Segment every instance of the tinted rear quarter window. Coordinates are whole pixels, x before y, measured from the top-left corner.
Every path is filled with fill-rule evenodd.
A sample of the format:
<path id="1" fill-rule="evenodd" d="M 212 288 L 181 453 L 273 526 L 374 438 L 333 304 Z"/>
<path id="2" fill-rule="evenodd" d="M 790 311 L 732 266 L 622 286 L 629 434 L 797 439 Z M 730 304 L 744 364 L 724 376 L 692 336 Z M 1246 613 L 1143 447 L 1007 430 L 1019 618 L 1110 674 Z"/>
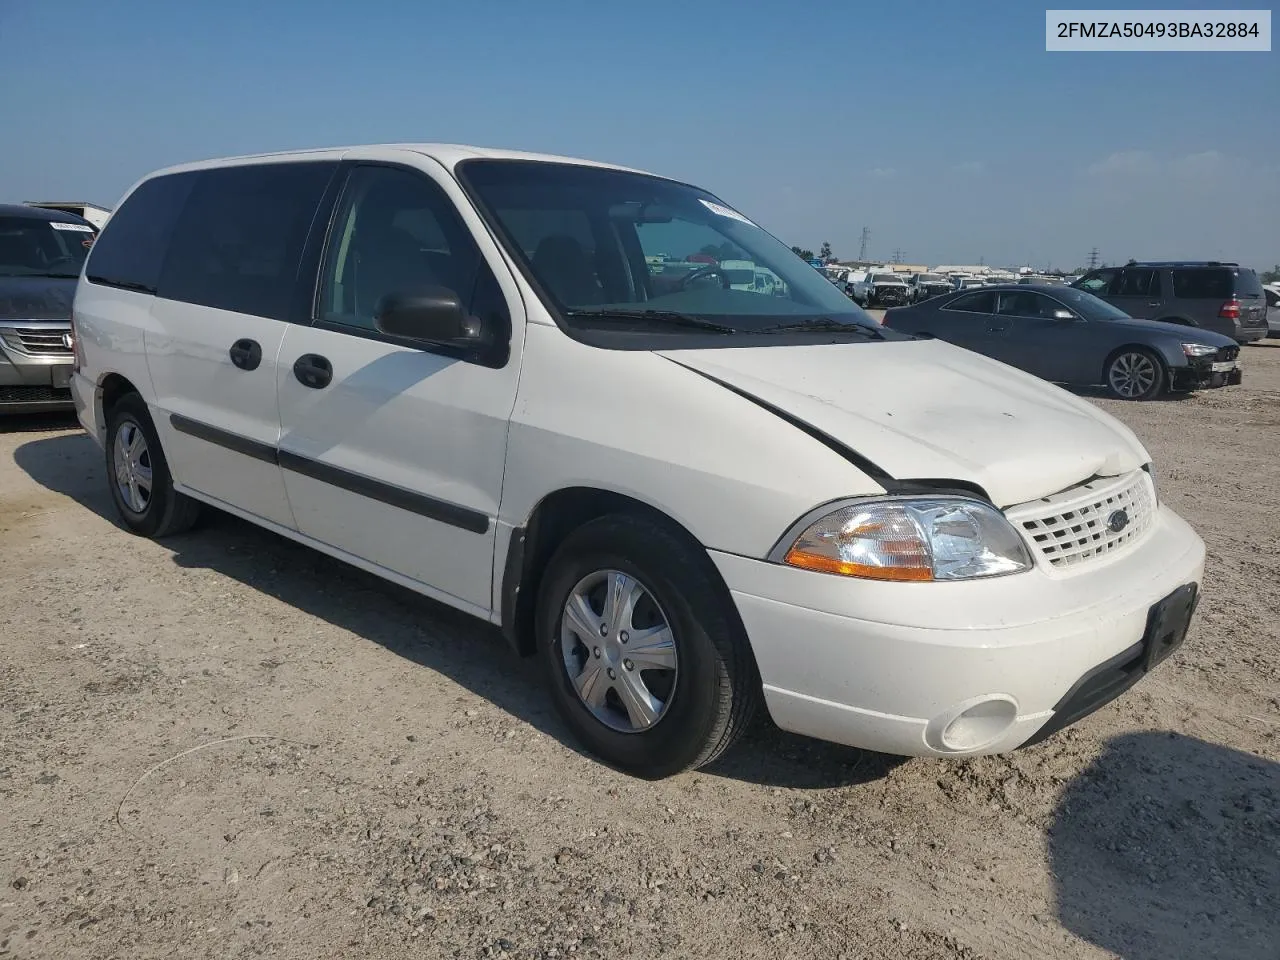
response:
<path id="1" fill-rule="evenodd" d="M 1221 268 L 1187 268 L 1172 270 L 1173 291 L 1175 297 L 1187 299 L 1211 299 L 1226 300 L 1232 295 L 1234 277 L 1231 271 Z"/>
<path id="2" fill-rule="evenodd" d="M 174 225 L 197 175 L 192 172 L 153 178 L 139 185 L 113 214 L 92 247 L 86 270 L 87 277 L 91 282 L 154 293 L 157 287 L 164 258 Z"/>
<path id="3" fill-rule="evenodd" d="M 304 244 L 316 210 L 337 164 L 327 162 L 266 164 L 217 168 L 201 171 L 176 225 L 157 291 L 161 297 L 271 319 L 287 320 Z"/>

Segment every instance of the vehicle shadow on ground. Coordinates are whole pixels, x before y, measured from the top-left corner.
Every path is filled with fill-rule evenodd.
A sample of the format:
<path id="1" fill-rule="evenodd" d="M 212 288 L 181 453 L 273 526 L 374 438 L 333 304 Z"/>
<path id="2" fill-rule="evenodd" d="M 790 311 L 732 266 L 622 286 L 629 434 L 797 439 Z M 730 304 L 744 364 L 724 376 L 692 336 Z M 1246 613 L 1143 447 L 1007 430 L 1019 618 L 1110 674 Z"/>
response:
<path id="1" fill-rule="evenodd" d="M 1102 755 L 1067 786 L 1049 830 L 1048 849 L 1061 923 L 1076 935 L 1126 960 L 1167 960 L 1172 957 L 1211 957 L 1237 960 L 1274 960 L 1280 953 L 1280 764 L 1180 734 L 1146 731 L 1109 740 Z"/>
<path id="2" fill-rule="evenodd" d="M 40 432 L 65 429 L 81 429 L 74 412 L 46 412 L 48 413 L 18 414 L 6 414 L 0 418 L 0 433 L 13 433 Z"/>
<path id="3" fill-rule="evenodd" d="M 299 610 L 383 646 L 416 665 L 442 674 L 571 749 L 582 752 L 552 707 L 543 686 L 538 661 L 517 656 L 495 627 L 227 514 L 209 508 L 195 530 L 163 541 L 178 566 L 213 570 Z M 766 718 L 755 723 L 738 747 L 705 773 L 770 786 L 828 788 L 865 783 L 887 772 L 887 760 L 856 750 L 812 741 L 781 732 Z M 88 436 L 82 433 L 31 440 L 15 449 L 14 462 L 40 485 L 73 499 L 118 526 L 121 536 L 131 536 L 120 525 L 108 490 L 102 453 Z"/>
<path id="4" fill-rule="evenodd" d="M 1103 386 L 1060 385 L 1069 392 L 1086 399 L 1105 400 L 1120 400 Z M 1166 392 L 1161 393 L 1158 397 L 1146 400 L 1128 401 L 1122 402 L 1150 403 L 1155 402 L 1183 402 L 1192 398 L 1202 391 L 1182 392 Z"/>

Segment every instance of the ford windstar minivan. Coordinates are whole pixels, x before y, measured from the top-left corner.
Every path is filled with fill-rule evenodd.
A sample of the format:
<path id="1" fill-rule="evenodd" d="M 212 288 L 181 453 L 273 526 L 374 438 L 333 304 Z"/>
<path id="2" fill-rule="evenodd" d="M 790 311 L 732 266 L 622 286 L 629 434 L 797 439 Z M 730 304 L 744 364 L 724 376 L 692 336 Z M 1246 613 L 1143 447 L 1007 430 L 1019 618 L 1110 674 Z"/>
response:
<path id="1" fill-rule="evenodd" d="M 808 264 L 723 199 L 685 183 L 593 162 L 448 145 L 395 145 L 240 158 L 165 169 L 134 186 L 93 246 L 74 301 L 75 396 L 81 422 L 104 448 L 111 493 L 127 528 L 157 538 L 189 528 L 203 504 L 221 509 L 499 625 L 520 653 L 541 657 L 557 709 L 590 751 L 632 773 L 656 778 L 712 761 L 741 733 L 760 700 L 782 729 L 898 755 L 956 756 L 1005 751 L 1043 738 L 1127 690 L 1181 643 L 1196 604 L 1205 554 L 1198 536 L 1161 501 L 1149 454 L 1122 424 L 1060 388 L 960 348 L 883 329 Z M 726 260 L 778 277 L 766 286 L 733 284 Z"/>

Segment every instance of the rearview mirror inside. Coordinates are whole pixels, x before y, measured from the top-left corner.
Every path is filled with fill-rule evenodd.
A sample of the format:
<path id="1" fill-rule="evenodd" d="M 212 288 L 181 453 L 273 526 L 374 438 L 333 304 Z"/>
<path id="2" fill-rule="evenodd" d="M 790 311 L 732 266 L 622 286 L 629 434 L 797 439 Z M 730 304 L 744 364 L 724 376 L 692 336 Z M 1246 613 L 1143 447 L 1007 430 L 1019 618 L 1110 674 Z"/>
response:
<path id="1" fill-rule="evenodd" d="M 476 345 L 480 342 L 483 332 L 480 318 L 468 316 L 456 292 L 445 287 L 431 287 L 412 292 L 386 294 L 378 301 L 375 314 L 375 328 L 386 335 L 443 344 Z"/>

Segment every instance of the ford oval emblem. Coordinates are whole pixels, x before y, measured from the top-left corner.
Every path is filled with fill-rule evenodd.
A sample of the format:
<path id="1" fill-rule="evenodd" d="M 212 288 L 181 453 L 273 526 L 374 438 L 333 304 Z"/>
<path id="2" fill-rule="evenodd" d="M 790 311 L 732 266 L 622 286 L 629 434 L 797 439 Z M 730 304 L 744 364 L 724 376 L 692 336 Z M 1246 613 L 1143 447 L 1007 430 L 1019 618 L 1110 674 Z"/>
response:
<path id="1" fill-rule="evenodd" d="M 1120 509 L 1111 513 L 1108 518 L 1107 525 L 1108 529 L 1115 533 L 1121 532 L 1128 524 L 1130 519 L 1127 513 L 1124 509 Z"/>

